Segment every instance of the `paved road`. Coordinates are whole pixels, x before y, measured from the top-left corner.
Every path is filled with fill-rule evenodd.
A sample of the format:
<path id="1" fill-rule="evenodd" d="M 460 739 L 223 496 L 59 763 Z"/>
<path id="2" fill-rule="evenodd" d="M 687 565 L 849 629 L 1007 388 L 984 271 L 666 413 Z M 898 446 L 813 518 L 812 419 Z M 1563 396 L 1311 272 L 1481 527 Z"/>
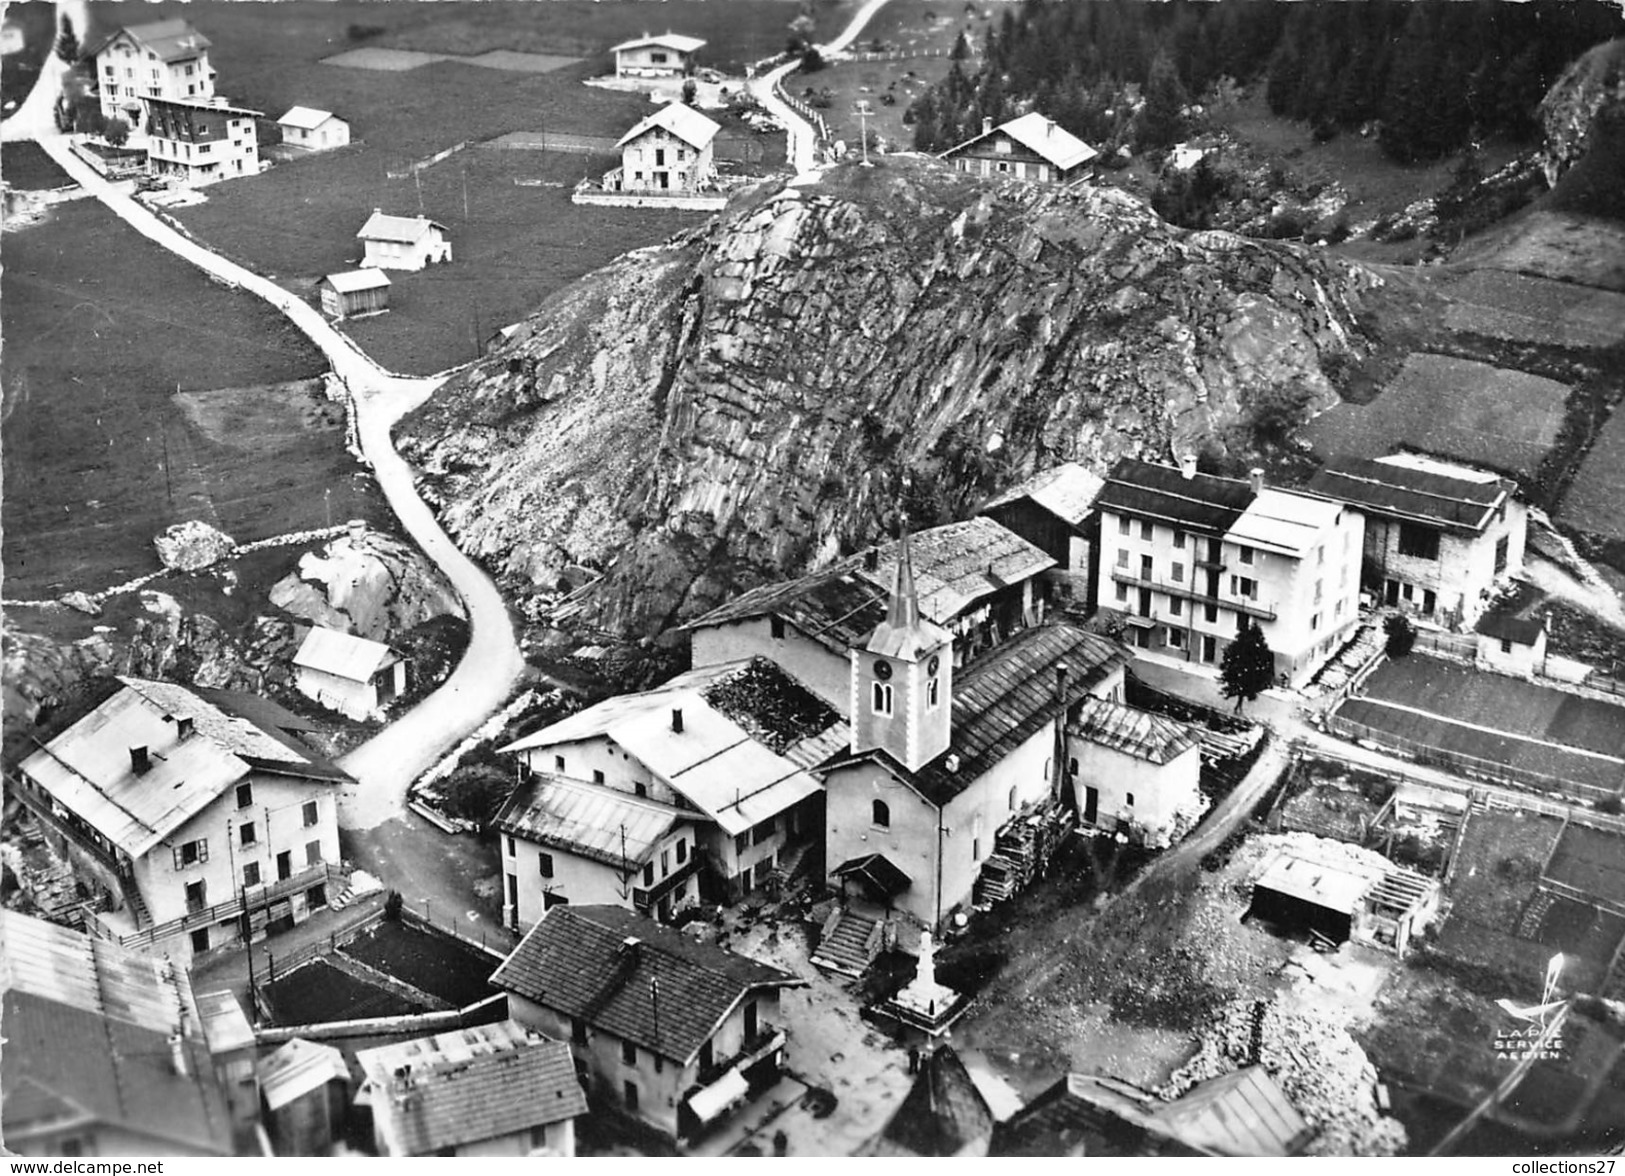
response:
<path id="1" fill-rule="evenodd" d="M 361 448 L 385 495 L 407 533 L 446 575 L 465 605 L 472 629 L 468 651 L 448 680 L 434 693 L 340 762 L 360 783 L 341 798 L 341 823 L 347 828 L 368 829 L 401 814 L 408 785 L 510 698 L 523 666 L 506 606 L 491 580 L 454 545 L 416 492 L 409 468 L 394 450 L 389 430 L 404 414 L 425 400 L 446 377 L 410 378 L 386 373 L 310 306 L 291 293 L 186 238 L 128 195 L 121 193 L 71 151 L 65 138 L 51 133 L 38 139 L 43 149 L 77 181 L 136 231 L 200 268 L 273 304 L 320 348 L 353 395 Z"/>
<path id="2" fill-rule="evenodd" d="M 56 133 L 54 109 L 68 66 L 52 51 L 43 64 L 35 85 L 18 109 L 0 124 L 0 141 L 22 141 Z M 60 0 L 56 5 L 57 31 L 64 17 L 70 21 L 82 45 L 85 41 L 88 25 L 87 4 L 84 0 Z"/>

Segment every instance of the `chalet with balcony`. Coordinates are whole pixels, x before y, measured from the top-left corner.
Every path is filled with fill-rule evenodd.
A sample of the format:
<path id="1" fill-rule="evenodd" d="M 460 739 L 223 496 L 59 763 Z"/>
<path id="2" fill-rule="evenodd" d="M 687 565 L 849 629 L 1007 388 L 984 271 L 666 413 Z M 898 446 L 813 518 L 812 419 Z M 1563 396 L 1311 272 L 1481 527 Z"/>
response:
<path id="1" fill-rule="evenodd" d="M 1195 457 L 1186 457 L 1178 467 L 1125 458 L 1114 467 L 1096 501 L 1100 530 L 1097 570 L 1100 609 L 1124 616 L 1134 647 L 1216 668 L 1226 648 L 1250 619 L 1258 623 L 1274 655 L 1278 679 L 1296 686 L 1308 680 L 1347 639 L 1357 620 L 1363 527 L 1361 515 L 1336 501 L 1264 487 L 1261 470 L 1245 481 L 1197 473 Z"/>
<path id="2" fill-rule="evenodd" d="M 825 570 L 791 581 L 755 588 L 684 626 L 690 633 L 692 662 L 698 668 L 758 655 L 774 661 L 843 715 L 851 711 L 850 655 L 886 617 L 890 591 L 897 575 L 901 545 L 895 541 L 863 551 Z M 1058 562 L 1031 542 L 987 517 L 935 527 L 910 537 L 909 547 L 921 616 L 951 633 L 955 666 L 961 666 L 1026 627 L 1043 622 L 1048 596 L 1042 576 Z"/>
<path id="3" fill-rule="evenodd" d="M 584 860 L 540 886 L 543 911 L 548 900 L 617 902 L 667 915 L 696 895 L 689 878 L 697 872 L 700 897 L 731 902 L 767 884 L 776 871 L 790 872 L 818 843 L 822 830 L 822 787 L 811 769 L 847 740 L 847 727 L 838 714 L 778 667 L 760 658 L 697 668 L 651 690 L 604 700 L 501 749 L 517 757 L 523 777 L 548 776 L 535 792 L 525 792 L 504 810 L 507 831 L 517 839 L 504 864 L 522 923 L 536 919 L 541 911 L 525 898 L 535 853 L 552 852 L 555 871 L 565 866 L 561 853 Z M 620 837 L 623 821 L 637 832 L 621 856 Z M 613 875 L 632 867 L 631 887 Z"/>
<path id="4" fill-rule="evenodd" d="M 209 63 L 210 41 L 187 21 L 179 18 L 122 27 L 96 44 L 86 56 L 94 61 L 95 81 L 104 118 L 122 117 L 133 129 L 145 129 L 148 99 L 207 102 L 213 98 L 216 72 Z"/>
<path id="5" fill-rule="evenodd" d="M 566 1158 L 575 1156 L 575 1121 L 588 1111 L 569 1045 L 510 1019 L 360 1051 L 355 1060 L 365 1077 L 355 1102 L 371 1110 L 375 1150 L 379 1156 L 526 1157 L 544 1155 Z"/>
<path id="6" fill-rule="evenodd" d="M 0 1053 L 0 1127 L 8 1153 L 25 1156 L 225 1156 L 234 1153 L 232 1121 L 184 966 L 9 910 L 0 909 L 0 1010 L 5 1046 Z"/>
<path id="7" fill-rule="evenodd" d="M 156 176 L 172 177 L 187 186 L 203 186 L 228 179 L 257 175 L 260 171 L 256 126 L 260 112 L 228 105 L 224 99 L 196 100 L 147 98 L 147 154 L 149 171 Z"/>
<path id="8" fill-rule="evenodd" d="M 647 35 L 615 45 L 611 50 L 615 57 L 617 77 L 675 78 L 691 72 L 695 56 L 707 43 L 704 39 L 668 33 L 654 36 Z"/>
<path id="9" fill-rule="evenodd" d="M 1363 582 L 1383 603 L 1450 627 L 1470 627 L 1482 612 L 1498 581 L 1522 569 L 1527 533 L 1527 507 L 1515 497 L 1516 484 L 1499 476 L 1454 463 L 1413 454 L 1397 454 L 1377 459 L 1344 457 L 1332 460 L 1310 480 L 1307 490 L 1345 504 L 1364 518 Z"/>
<path id="10" fill-rule="evenodd" d="M 996 521 L 1055 560 L 1055 565 L 1044 575 L 1058 588 L 1058 595 L 1082 608 L 1093 604 L 1092 551 L 1098 540 L 1098 520 L 1094 514 L 1094 501 L 1104 483 L 1101 478 L 1077 462 L 1068 462 L 1039 472 L 987 502 L 978 513 Z"/>
<path id="11" fill-rule="evenodd" d="M 772 1087 L 783 1073 L 786 1037 L 780 1018 L 780 992 L 807 984 L 786 972 L 691 938 L 619 906 L 556 906 L 539 921 L 492 977 L 492 983 L 508 992 L 511 1017 L 559 1041 L 567 1041 L 589 1094 L 677 1140 L 692 1140 L 723 1120 L 734 1108 Z"/>
<path id="12" fill-rule="evenodd" d="M 622 155 L 622 167 L 606 179 L 605 189 L 656 195 L 692 194 L 709 185 L 715 175 L 714 140 L 721 128 L 716 122 L 680 102 L 671 102 L 638 123 L 616 143 Z"/>
<path id="13" fill-rule="evenodd" d="M 337 790 L 354 780 L 297 739 L 310 725 L 264 698 L 123 676 L 112 696 L 22 761 L 15 795 L 41 818 L 42 827 L 116 909 L 98 916 L 104 931 L 128 944 L 149 944 L 180 959 L 251 937 L 302 921 L 311 910 L 325 905 L 338 860 Z"/>
<path id="14" fill-rule="evenodd" d="M 982 133 L 943 153 L 939 158 L 952 163 L 955 171 L 984 177 L 1025 179 L 1040 182 L 1066 184 L 1086 176 L 1089 162 L 1098 156 L 1099 152 L 1038 112 L 1031 112 L 995 127 L 990 119 L 984 119 Z"/>

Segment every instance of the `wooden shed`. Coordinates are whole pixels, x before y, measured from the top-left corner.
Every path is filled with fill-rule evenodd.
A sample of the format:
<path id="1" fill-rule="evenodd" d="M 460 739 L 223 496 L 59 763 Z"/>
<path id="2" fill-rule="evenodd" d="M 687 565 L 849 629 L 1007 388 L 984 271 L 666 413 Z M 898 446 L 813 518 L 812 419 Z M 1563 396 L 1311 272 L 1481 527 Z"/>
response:
<path id="1" fill-rule="evenodd" d="M 385 311 L 389 305 L 391 282 L 381 270 L 369 268 L 326 275 L 319 284 L 322 310 L 325 314 L 340 319 Z"/>
<path id="2" fill-rule="evenodd" d="M 343 1128 L 349 1102 L 349 1072 L 341 1052 L 330 1045 L 294 1038 L 258 1063 L 266 1128 L 278 1156 L 314 1156 L 328 1154 Z"/>

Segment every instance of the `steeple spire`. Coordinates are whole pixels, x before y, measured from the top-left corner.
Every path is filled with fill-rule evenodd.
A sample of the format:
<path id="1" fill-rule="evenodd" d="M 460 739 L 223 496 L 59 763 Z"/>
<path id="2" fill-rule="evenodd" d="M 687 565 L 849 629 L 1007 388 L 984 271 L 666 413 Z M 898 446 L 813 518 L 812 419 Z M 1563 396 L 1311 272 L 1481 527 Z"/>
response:
<path id="1" fill-rule="evenodd" d="M 918 625 L 920 616 L 909 543 L 909 533 L 905 522 L 901 536 L 899 557 L 892 594 L 888 603 L 887 624 L 895 629 L 912 629 Z"/>

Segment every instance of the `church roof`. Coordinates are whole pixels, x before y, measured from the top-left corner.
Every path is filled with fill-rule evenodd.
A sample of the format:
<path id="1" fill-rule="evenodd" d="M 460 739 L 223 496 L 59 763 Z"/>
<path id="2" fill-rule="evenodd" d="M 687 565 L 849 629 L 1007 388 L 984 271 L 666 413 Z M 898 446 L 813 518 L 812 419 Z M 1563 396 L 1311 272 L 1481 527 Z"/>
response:
<path id="1" fill-rule="evenodd" d="M 900 557 L 897 562 L 894 586 L 888 602 L 887 614 L 870 635 L 866 645 L 868 652 L 915 662 L 928 651 L 951 644 L 952 635 L 937 625 L 921 617 L 909 547 L 909 536 L 905 531 L 900 543 Z"/>
<path id="2" fill-rule="evenodd" d="M 977 1154 L 973 1146 L 990 1138 L 994 1128 L 994 1115 L 952 1046 L 942 1045 L 924 1059 L 915 1082 L 868 1151 L 877 1156 L 945 1157 Z"/>

